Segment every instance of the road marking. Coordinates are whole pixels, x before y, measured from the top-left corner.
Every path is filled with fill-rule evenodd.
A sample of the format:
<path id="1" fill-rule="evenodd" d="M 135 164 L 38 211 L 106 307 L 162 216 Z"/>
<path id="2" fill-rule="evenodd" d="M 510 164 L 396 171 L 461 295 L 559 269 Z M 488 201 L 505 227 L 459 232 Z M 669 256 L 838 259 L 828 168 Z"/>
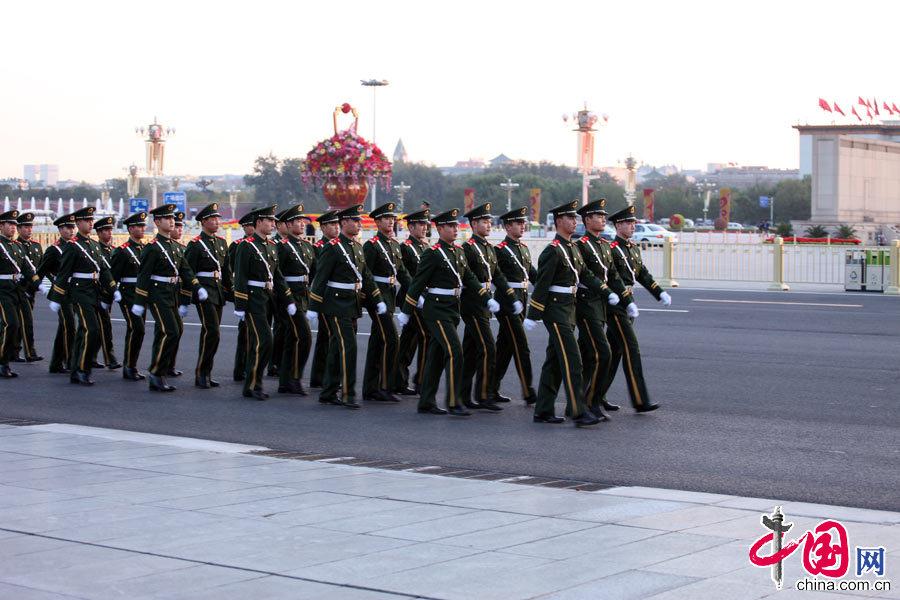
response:
<path id="1" fill-rule="evenodd" d="M 679 309 L 668 309 L 646 308 L 642 308 L 638 307 L 640 312 L 653 312 L 682 313 L 686 313 L 690 312 L 689 310 Z"/>
<path id="2" fill-rule="evenodd" d="M 853 307 L 860 308 L 864 305 L 854 304 L 818 303 L 804 302 L 765 301 L 738 300 L 722 299 L 695 299 L 692 301 L 699 302 L 728 303 L 759 304 L 774 305 L 820 306 L 829 307 Z"/>

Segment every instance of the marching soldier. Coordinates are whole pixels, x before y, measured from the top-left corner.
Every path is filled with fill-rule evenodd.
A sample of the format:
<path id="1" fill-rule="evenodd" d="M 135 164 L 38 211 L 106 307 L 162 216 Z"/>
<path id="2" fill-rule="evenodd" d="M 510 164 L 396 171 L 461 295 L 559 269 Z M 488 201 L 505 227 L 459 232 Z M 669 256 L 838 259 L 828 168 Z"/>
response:
<path id="1" fill-rule="evenodd" d="M 527 331 L 534 330 L 538 320 L 543 320 L 550 337 L 541 374 L 533 421 L 548 423 L 562 423 L 566 419 L 555 416 L 554 403 L 562 382 L 567 399 L 566 413 L 571 416 L 578 427 L 593 425 L 601 422 L 584 403 L 581 360 L 574 332 L 576 312 L 575 305 L 578 285 L 582 284 L 608 298 L 611 291 L 605 283 L 593 275 L 586 266 L 578 249 L 570 239 L 576 228 L 576 212 L 578 200 L 550 209 L 554 215 L 557 233 L 554 240 L 544 248 L 539 258 L 537 276 L 532 297 L 529 303 L 529 313 L 523 324 Z"/>
<path id="2" fill-rule="evenodd" d="M 22 292 L 22 288 L 33 294 L 40 282 L 26 254 L 24 246 L 13 241 L 15 233 L 19 211 L 13 210 L 0 215 L 0 378 L 13 378 L 18 375 L 10 369 L 9 362 L 14 358 L 15 346 L 20 325 L 20 304 L 26 300 Z"/>
<path id="3" fill-rule="evenodd" d="M 377 315 L 387 314 L 387 306 L 367 267 L 362 246 L 354 239 L 360 232 L 363 207 L 360 203 L 337 212 L 341 234 L 328 243 L 317 261 L 315 278 L 310 291 L 310 301 L 307 317 L 311 322 L 317 319 L 317 313 L 322 313 L 323 319 L 328 321 L 330 334 L 328 354 L 319 402 L 344 406 L 355 410 L 362 406 L 356 402 L 355 392 L 357 351 L 356 330 L 357 321 L 361 316 L 362 304 L 375 305 Z M 342 395 L 341 401 L 337 395 L 340 387 Z"/>
<path id="4" fill-rule="evenodd" d="M 15 350 L 16 362 L 23 360 L 27 362 L 34 362 L 43 360 L 42 356 L 37 355 L 34 343 L 33 313 L 34 301 L 34 291 L 28 292 L 26 282 L 20 278 L 20 282 L 26 301 L 19 304 L 21 326 Z M 21 244 L 32 269 L 36 272 L 43 255 L 43 250 L 40 243 L 32 239 L 34 213 L 20 213 L 17 219 L 17 243 Z M 24 345 L 25 355 L 22 359 L 18 359 L 19 351 Z"/>
<path id="5" fill-rule="evenodd" d="M 489 393 L 501 401 L 507 400 L 500 393 L 500 384 L 512 359 L 523 391 L 523 398 L 527 405 L 533 405 L 537 399 L 534 387 L 528 339 L 522 323 L 525 316 L 523 311 L 517 315 L 502 308 L 497 315 L 499 326 L 497 341 L 496 367 L 489 385 Z M 496 246 L 497 263 L 514 292 L 514 298 L 524 305 L 528 303 L 528 284 L 536 280 L 537 272 L 533 264 L 529 248 L 520 241 L 528 225 L 527 207 L 514 209 L 500 217 L 507 234 L 504 240 Z"/>
<path id="6" fill-rule="evenodd" d="M 141 254 L 145 246 L 142 241 L 145 234 L 147 212 L 141 212 L 130 215 L 123 222 L 127 228 L 129 239 L 114 251 L 110 262 L 112 276 L 117 282 L 122 298 L 119 303 L 121 311 L 126 322 L 126 332 L 124 341 L 123 378 L 128 380 L 139 381 L 146 377 L 138 371 L 137 364 L 145 334 L 145 323 L 146 315 L 136 316 L 132 312 L 138 275 L 141 267 Z"/>
<path id="7" fill-rule="evenodd" d="M 606 402 L 602 395 L 611 356 L 611 351 L 604 329 L 607 317 L 607 303 L 612 307 L 622 302 L 623 307 L 632 302 L 632 296 L 627 293 L 614 264 L 613 250 L 608 242 L 598 235 L 605 230 L 606 222 L 605 199 L 600 199 L 581 207 L 578 211 L 585 226 L 585 235 L 575 242 L 590 272 L 606 283 L 612 291 L 605 303 L 600 294 L 580 284 L 576 299 L 576 317 L 579 334 L 578 343 L 584 371 L 585 401 L 594 415 L 603 421 L 609 420 L 602 409 L 617 411 L 619 406 Z"/>
<path id="8" fill-rule="evenodd" d="M 319 313 L 318 328 L 311 366 L 310 375 L 310 387 L 321 387 L 328 353 L 330 328 L 328 321 Z M 316 263 L 321 255 L 327 243 L 338 236 L 340 232 L 339 221 L 337 215 L 339 211 L 330 210 L 323 213 L 317 218 L 322 234 L 322 238 L 314 243 L 314 247 L 316 255 Z M 315 264 L 311 266 L 310 283 L 315 278 Z"/>
<path id="9" fill-rule="evenodd" d="M 499 311 L 499 305 L 469 268 L 463 249 L 454 243 L 458 235 L 458 209 L 452 209 L 433 218 L 440 240 L 424 252 L 415 275 L 403 302 L 398 321 L 405 326 L 409 323 L 411 315 L 417 306 L 421 306 L 430 337 L 418 408 L 418 413 L 464 416 L 472 415 L 463 405 L 462 386 L 462 347 L 457 332 L 460 316 L 460 290 L 464 287 L 473 291 L 490 312 Z M 442 370 L 446 373 L 448 410 L 438 407 L 435 400 Z"/>
<path id="10" fill-rule="evenodd" d="M 60 301 L 61 307 L 58 313 L 58 326 L 49 363 L 49 373 L 69 374 L 68 364 L 74 344 L 75 324 L 74 310 L 69 298 L 64 298 Z M 75 235 L 75 217 L 73 213 L 58 217 L 54 222 L 58 229 L 60 237 L 56 242 L 45 251 L 37 270 L 37 275 L 41 281 L 47 276 L 52 282 L 59 270 L 64 249 Z M 50 290 L 50 286 L 45 284 L 40 287 L 42 294 L 47 295 Z"/>
<path id="11" fill-rule="evenodd" d="M 141 254 L 141 262 L 132 309 L 134 315 L 142 318 L 148 306 L 155 320 L 155 326 L 148 388 L 152 391 L 172 392 L 176 387 L 168 384 L 167 376 L 174 365 L 180 333 L 177 307 L 180 303 L 179 280 L 196 293 L 201 302 L 208 298 L 208 294 L 195 276 L 189 265 L 184 262 L 180 244 L 171 237 L 175 228 L 175 204 L 164 204 L 150 211 L 157 231 L 155 238 L 145 246 Z"/>
<path id="12" fill-rule="evenodd" d="M 113 334 L 110 315 L 111 308 L 99 307 L 97 316 L 100 329 L 100 343 L 104 359 L 105 366 L 109 369 L 116 369 L 122 366 L 117 360 L 114 353 Z M 111 270 L 111 261 L 113 249 L 111 243 L 114 217 L 105 217 L 95 221 L 94 226 L 98 239 L 98 244 L 105 267 Z"/>
<path id="13" fill-rule="evenodd" d="M 306 316 L 309 300 L 310 271 L 315 259 L 315 249 L 312 244 L 301 237 L 304 232 L 304 218 L 302 205 L 295 205 L 281 213 L 281 220 L 286 226 L 286 233 L 278 246 L 279 266 L 296 305 L 296 314 L 281 316 L 285 328 L 282 352 L 279 368 L 279 393 L 291 393 L 303 396 L 307 395 L 300 380 L 311 348 L 311 330 Z"/>
<path id="14" fill-rule="evenodd" d="M 363 252 L 367 266 L 380 292 L 380 297 L 387 306 L 387 312 L 381 315 L 370 309 L 372 324 L 365 363 L 363 385 L 363 400 L 372 400 L 397 402 L 398 398 L 391 393 L 391 377 L 398 348 L 398 334 L 393 321 L 393 314 L 396 307 L 398 286 L 406 289 L 411 281 L 410 276 L 404 265 L 399 242 L 392 236 L 397 215 L 393 212 L 395 207 L 394 202 L 389 202 L 374 209 L 369 215 L 375 222 L 378 232 L 363 245 Z"/>
<path id="15" fill-rule="evenodd" d="M 93 385 L 94 381 L 90 377 L 100 345 L 100 328 L 97 311 L 102 308 L 108 309 L 113 301 L 121 301 L 121 295 L 116 289 L 116 284 L 104 262 L 99 245 L 89 237 L 93 224 L 94 207 L 87 207 L 73 213 L 78 233 L 64 249 L 60 266 L 48 296 L 51 310 L 58 312 L 61 308 L 61 302 L 67 298 L 72 304 L 78 324 L 73 350 L 69 363 L 71 384 Z"/>
<path id="16" fill-rule="evenodd" d="M 464 289 L 461 295 L 461 313 L 465 326 L 463 342 L 463 367 L 461 392 L 466 407 L 475 409 L 482 408 L 493 411 L 502 410 L 497 401 L 510 401 L 506 397 L 500 398 L 497 391 L 489 394 L 489 386 L 496 367 L 496 348 L 490 323 L 491 313 L 485 308 L 476 290 Z M 516 315 L 522 313 L 524 305 L 518 300 L 510 300 L 514 294 L 498 265 L 495 249 L 486 239 L 490 233 L 492 225 L 491 205 L 488 203 L 477 207 L 465 214 L 471 224 L 472 236 L 462 245 L 469 268 L 489 293 L 493 284 L 496 288 L 496 294 L 502 298 L 506 304 L 511 304 L 509 311 Z M 472 382 L 474 376 L 475 382 L 475 400 L 472 399 Z"/>
<path id="17" fill-rule="evenodd" d="M 246 328 L 248 333 L 247 356 L 244 377 L 243 396 L 263 401 L 269 397 L 262 389 L 263 371 L 271 359 L 272 345 L 272 334 L 267 318 L 269 303 L 274 300 L 280 309 L 286 308 L 289 315 L 296 314 L 297 308 L 292 299 L 291 291 L 287 287 L 278 264 L 277 244 L 266 238 L 274 229 L 276 205 L 256 210 L 253 214 L 255 233 L 238 245 L 235 253 L 234 282 L 235 314 L 238 318 L 247 322 Z"/>
<path id="18" fill-rule="evenodd" d="M 414 395 L 419 393 L 427 352 L 428 333 L 424 321 L 422 309 L 417 307 L 413 311 L 411 321 L 402 328 L 399 339 L 396 366 L 393 373 L 394 380 L 392 390 L 403 395 Z M 424 240 L 429 222 L 430 211 L 426 209 L 409 214 L 405 218 L 410 237 L 400 246 L 404 266 L 412 279 L 414 277 L 422 255 L 428 246 Z M 409 367 L 416 353 L 418 353 L 416 372 L 413 379 L 415 388 L 409 388 Z M 401 287 L 398 297 L 402 301 L 405 296 L 409 286 Z"/>
<path id="19" fill-rule="evenodd" d="M 248 334 L 246 328 L 246 324 L 244 320 L 239 320 L 238 327 L 238 332 L 233 372 L 233 381 L 243 381 L 247 358 L 246 351 Z M 232 275 L 234 272 L 234 260 L 238 244 L 242 243 L 247 238 L 252 236 L 255 232 L 254 217 L 255 210 L 251 210 L 237 221 L 243 230 L 244 237 L 233 241 L 228 248 L 228 263 L 231 269 Z"/>
<path id="20" fill-rule="evenodd" d="M 610 311 L 607 333 L 612 353 L 606 380 L 600 394 L 604 397 L 615 377 L 620 361 L 622 361 L 631 402 L 636 412 L 647 412 L 659 409 L 659 405 L 650 400 L 643 375 L 639 346 L 632 322 L 639 314 L 636 304 L 631 301 L 624 310 L 621 306 L 613 307 Z M 634 207 L 630 206 L 611 215 L 610 219 L 615 225 L 617 234 L 615 239 L 610 245 L 612 249 L 617 273 L 627 289 L 622 295 L 632 300 L 632 286 L 639 282 L 659 301 L 666 307 L 671 306 L 671 297 L 655 281 L 642 260 L 639 246 L 629 241 L 634 234 L 635 224 Z"/>
<path id="21" fill-rule="evenodd" d="M 271 360 L 268 365 L 266 375 L 274 377 L 279 377 L 279 367 L 283 352 L 286 328 L 290 326 L 277 306 L 274 302 L 269 305 L 269 321 L 273 334 L 272 353 Z M 275 233 L 269 240 L 278 244 L 287 237 L 287 224 L 281 219 L 286 210 L 276 213 L 275 218 Z"/>
<path id="22" fill-rule="evenodd" d="M 166 375 L 175 377 L 183 375 L 183 371 L 174 368 L 184 329 L 184 324 L 183 320 L 187 315 L 193 295 L 191 289 L 185 289 L 181 276 L 179 276 L 176 286 L 177 308 L 176 320 L 177 328 L 177 334 L 170 366 Z M 179 264 L 184 262 L 184 254 L 186 250 L 186 245 L 182 243 L 185 213 L 177 210 L 174 214 L 174 226 L 171 237 L 173 243 L 171 247 L 173 256 Z"/>
<path id="23" fill-rule="evenodd" d="M 195 303 L 201 322 L 198 359 L 195 374 L 195 386 L 204 389 L 218 387 L 219 383 L 211 378 L 215 354 L 220 343 L 220 325 L 224 306 L 228 297 L 233 294 L 232 274 L 228 259 L 228 249 L 225 239 L 217 235 L 220 215 L 217 203 L 212 203 L 199 210 L 195 217 L 202 227 L 201 234 L 188 243 L 184 254 L 184 258 L 207 293 L 209 297 L 204 303 L 196 299 Z"/>

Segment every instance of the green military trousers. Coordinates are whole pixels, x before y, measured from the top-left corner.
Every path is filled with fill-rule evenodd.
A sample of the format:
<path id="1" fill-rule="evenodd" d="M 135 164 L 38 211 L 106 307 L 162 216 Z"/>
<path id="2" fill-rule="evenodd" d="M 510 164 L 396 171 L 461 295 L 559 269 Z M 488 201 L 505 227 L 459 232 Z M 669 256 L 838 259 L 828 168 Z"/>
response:
<path id="1" fill-rule="evenodd" d="M 498 395 L 500 391 L 500 385 L 511 360 L 513 360 L 517 371 L 518 381 L 522 388 L 523 398 L 532 399 L 536 397 L 536 393 L 533 387 L 533 379 L 529 344 L 523 324 L 525 316 L 524 310 L 520 315 L 513 315 L 506 313 L 498 313 L 499 328 L 496 345 L 496 364 L 493 376 L 489 384 L 489 396 Z"/>
<path id="2" fill-rule="evenodd" d="M 577 321 L 579 333 L 578 344 L 584 372 L 584 401 L 588 406 L 596 408 L 600 406 L 611 358 L 611 349 L 604 330 L 604 322 L 600 320 L 586 317 L 579 317 Z"/>
<path id="3" fill-rule="evenodd" d="M 379 391 L 391 391 L 391 378 L 397 354 L 399 339 L 392 313 L 386 313 L 379 316 L 375 310 L 369 310 L 372 322 L 365 363 L 362 391 L 364 397 L 375 394 Z"/>
<path id="4" fill-rule="evenodd" d="M 534 416 L 551 416 L 555 414 L 554 403 L 562 384 L 567 400 L 566 415 L 577 419 L 585 413 L 586 409 L 583 399 L 583 390 L 582 365 L 578 347 L 574 332 L 574 325 L 567 321 L 560 322 L 547 320 L 545 313 L 544 324 L 550 337 L 541 373 Z"/>
<path id="5" fill-rule="evenodd" d="M 286 314 L 283 319 L 286 330 L 283 342 L 282 355 L 279 368 L 279 387 L 290 387 L 290 380 L 300 380 L 309 355 L 312 343 L 311 330 L 305 315 L 305 311 L 298 308 L 297 312 L 292 316 Z"/>
<path id="6" fill-rule="evenodd" d="M 322 319 L 327 320 L 329 332 L 329 347 L 320 397 L 320 401 L 327 402 L 337 400 L 338 389 L 342 394 L 342 400 L 345 404 L 355 402 L 356 367 L 357 353 L 356 327 L 357 319 L 348 316 L 322 315 Z"/>
<path id="7" fill-rule="evenodd" d="M 73 377 L 76 371 L 82 371 L 90 375 L 100 347 L 100 326 L 96 307 L 91 305 L 84 305 L 76 303 L 72 306 L 77 324 L 77 328 L 74 335 L 74 341 L 68 367 Z"/>
<path id="8" fill-rule="evenodd" d="M 414 385 L 421 386 L 427 354 L 428 336 L 424 323 L 424 319 L 422 309 L 416 308 L 408 323 L 403 327 L 398 341 L 397 356 L 393 370 L 391 390 L 396 392 L 409 387 L 409 369 L 413 359 L 418 354 L 416 372 L 413 379 Z"/>
<path id="9" fill-rule="evenodd" d="M 104 359 L 104 363 L 107 367 L 118 362 L 114 353 L 113 333 L 111 323 L 110 310 L 99 307 L 97 309 L 97 316 L 100 329 L 100 347 L 102 351 Z"/>
<path id="10" fill-rule="evenodd" d="M 247 336 L 246 360 L 244 369 L 243 390 L 245 396 L 254 390 L 263 391 L 262 381 L 265 369 L 271 359 L 272 347 L 272 331 L 266 314 L 246 311 L 244 321 L 246 325 Z"/>
<path id="11" fill-rule="evenodd" d="M 176 307 L 169 307 L 151 303 L 148 308 L 155 320 L 154 337 L 152 348 L 150 374 L 163 377 L 167 376 L 168 370 L 174 366 L 181 333 L 181 324 Z"/>
<path id="12" fill-rule="evenodd" d="M 318 313 L 318 326 L 310 373 L 310 387 L 321 387 L 324 377 L 330 340 L 330 328 L 328 319 L 326 315 Z"/>
<path id="13" fill-rule="evenodd" d="M 12 302 L 8 302 L 0 301 L 0 365 L 8 366 L 9 362 L 13 360 L 16 350 L 15 348 L 19 333 L 20 323 L 19 306 Z"/>
<path id="14" fill-rule="evenodd" d="M 33 303 L 34 299 L 28 298 L 24 301 L 20 302 L 17 307 L 20 326 L 15 345 L 15 355 L 18 355 L 20 350 L 24 347 L 24 358 L 28 358 L 37 354 L 34 343 Z"/>
<path id="15" fill-rule="evenodd" d="M 459 396 L 465 401 L 472 399 L 474 377 L 474 399 L 479 402 L 488 400 L 488 392 L 489 382 L 494 375 L 496 364 L 496 348 L 492 331 L 490 325 L 490 318 L 479 315 L 464 315 L 463 320 L 465 324 L 462 346 L 463 358 L 462 383 Z"/>
<path id="16" fill-rule="evenodd" d="M 58 372 L 68 367 L 71 354 L 74 346 L 75 324 L 75 319 L 73 307 L 71 303 L 66 302 L 61 304 L 61 307 L 58 313 L 58 325 L 50 360 L 49 365 L 50 372 Z"/>
<path id="17" fill-rule="evenodd" d="M 604 397 L 613 381 L 620 362 L 622 362 L 627 385 L 632 404 L 636 408 L 643 405 L 651 403 L 643 375 L 639 346 L 632 319 L 612 313 L 610 317 L 607 333 L 611 349 L 611 358 L 605 382 L 600 397 Z"/>
<path id="18" fill-rule="evenodd" d="M 209 377 L 213 368 L 214 360 L 220 341 L 220 325 L 224 306 L 214 304 L 210 302 L 200 302 L 196 305 L 201 324 L 199 343 L 199 349 L 195 377 Z"/>
<path id="19" fill-rule="evenodd" d="M 437 405 L 435 400 L 442 370 L 446 375 L 446 404 L 448 408 L 461 407 L 463 398 L 461 391 L 462 384 L 463 348 L 458 336 L 457 329 L 459 317 L 452 319 L 446 319 L 427 321 L 429 340 L 424 374 L 422 378 L 421 391 L 418 409 L 427 409 Z"/>
<path id="20" fill-rule="evenodd" d="M 126 323 L 126 330 L 124 342 L 124 350 L 123 363 L 126 367 L 137 368 L 137 362 L 145 335 L 145 326 L 146 312 L 139 317 L 131 313 L 132 306 L 123 302 L 119 304 Z"/>

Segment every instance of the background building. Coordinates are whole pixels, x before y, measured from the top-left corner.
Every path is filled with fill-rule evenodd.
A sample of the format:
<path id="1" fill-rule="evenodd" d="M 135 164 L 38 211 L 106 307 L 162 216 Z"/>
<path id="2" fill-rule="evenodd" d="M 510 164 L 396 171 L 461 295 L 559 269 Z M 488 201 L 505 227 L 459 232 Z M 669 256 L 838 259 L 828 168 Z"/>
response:
<path id="1" fill-rule="evenodd" d="M 59 165 L 49 164 L 43 164 L 37 165 L 34 164 L 30 165 L 24 165 L 24 179 L 32 184 L 40 182 L 45 186 L 56 186 L 59 179 Z"/>

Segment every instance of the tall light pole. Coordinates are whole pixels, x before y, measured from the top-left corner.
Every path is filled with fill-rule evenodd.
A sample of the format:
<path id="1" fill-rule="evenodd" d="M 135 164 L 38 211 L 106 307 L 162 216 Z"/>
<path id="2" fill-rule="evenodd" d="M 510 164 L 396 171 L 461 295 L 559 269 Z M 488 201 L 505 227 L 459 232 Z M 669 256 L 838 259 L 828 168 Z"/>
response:
<path id="1" fill-rule="evenodd" d="M 515 189 L 519 187 L 519 184 L 512 182 L 511 178 L 508 177 L 507 182 L 499 184 L 500 186 L 506 190 L 508 195 L 507 208 L 507 212 L 511 212 L 511 199 L 512 193 Z"/>
<path id="2" fill-rule="evenodd" d="M 593 175 L 594 143 L 594 131 L 593 126 L 599 122 L 602 117 L 604 123 L 609 120 L 606 114 L 598 115 L 588 110 L 585 102 L 584 109 L 570 115 L 566 113 L 562 117 L 565 124 L 571 118 L 576 127 L 575 131 L 578 135 L 578 151 L 577 164 L 583 175 L 583 204 L 587 205 L 590 183 L 594 179 L 600 176 Z"/>
<path id="3" fill-rule="evenodd" d="M 411 189 L 411 185 L 406 185 L 402 180 L 399 185 L 393 186 L 393 189 L 397 191 L 398 195 L 398 201 L 400 209 L 400 212 L 404 212 L 404 199 L 405 193 Z"/>
<path id="4" fill-rule="evenodd" d="M 361 80 L 361 85 L 372 88 L 373 92 L 373 132 L 371 141 L 374 146 L 376 142 L 375 136 L 376 132 L 376 91 L 378 87 L 386 86 L 390 83 L 386 80 L 382 80 L 370 79 L 368 80 Z M 372 188 L 372 210 L 376 209 L 377 189 L 377 183 Z"/>
<path id="5" fill-rule="evenodd" d="M 135 128 L 135 133 L 141 136 L 146 135 L 146 169 L 152 180 L 152 188 L 151 209 L 156 208 L 157 196 L 157 181 L 164 171 L 164 155 L 166 138 L 175 135 L 175 128 L 165 128 L 157 122 L 157 118 L 154 116 L 154 121 L 145 128 L 140 126 Z"/>
<path id="6" fill-rule="evenodd" d="M 232 185 L 229 189 L 225 190 L 229 196 L 229 200 L 231 211 L 231 220 L 234 221 L 237 202 L 237 196 L 242 190 L 236 188 Z"/>
<path id="7" fill-rule="evenodd" d="M 637 161 L 630 154 L 625 162 L 627 173 L 625 196 L 626 201 L 629 206 L 633 206 L 636 194 L 636 173 L 635 169 L 637 165 Z"/>

